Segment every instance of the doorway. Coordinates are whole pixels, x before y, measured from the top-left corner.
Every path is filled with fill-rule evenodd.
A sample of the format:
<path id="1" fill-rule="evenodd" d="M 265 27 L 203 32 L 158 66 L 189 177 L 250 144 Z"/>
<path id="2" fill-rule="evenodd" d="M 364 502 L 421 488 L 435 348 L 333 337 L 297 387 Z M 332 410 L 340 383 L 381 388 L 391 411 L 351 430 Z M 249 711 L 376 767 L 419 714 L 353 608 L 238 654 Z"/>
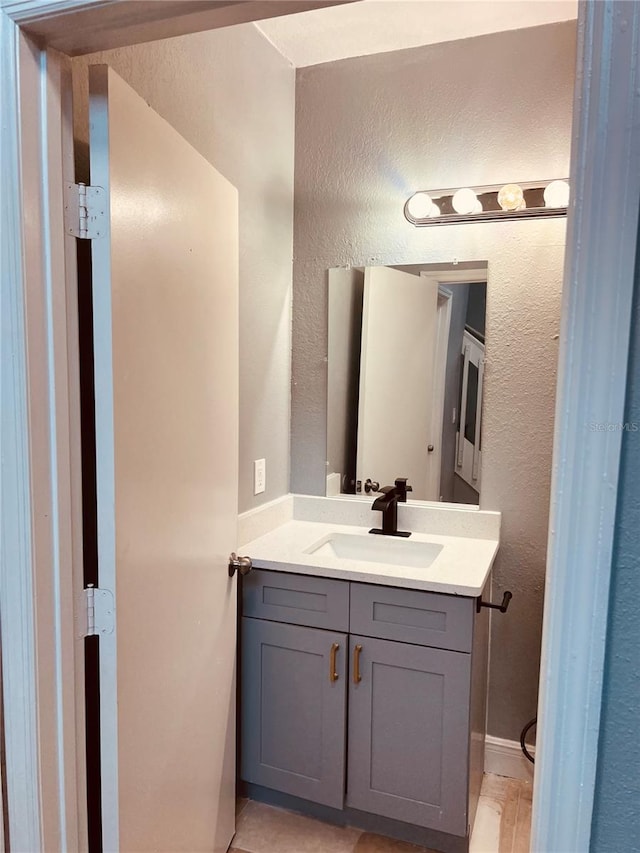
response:
<path id="1" fill-rule="evenodd" d="M 546 649 L 548 666 L 555 660 L 558 668 L 549 670 L 542 699 L 542 707 L 548 710 L 549 738 L 543 748 L 543 766 L 552 767 L 557 763 L 558 774 L 549 773 L 549 779 L 565 780 L 565 807 L 560 828 L 550 813 L 553 800 L 550 782 L 541 782 L 538 796 L 540 820 L 538 839 L 544 845 L 551 832 L 564 830 L 574 838 L 577 832 L 583 842 L 589 822 L 583 807 L 582 795 L 569 803 L 571 790 L 592 790 L 591 781 L 595 772 L 595 738 L 597 734 L 597 713 L 587 721 L 571 717 L 571 706 L 599 708 L 598 687 L 588 676 L 586 666 L 573 667 L 576 682 L 571 686 L 572 702 L 563 700 L 564 691 L 553 672 L 562 673 L 561 660 L 572 658 L 573 643 L 577 643 L 580 659 L 591 664 L 602 657 L 602 642 L 595 637 L 604 637 L 602 627 L 606 622 L 606 614 L 598 606 L 582 608 L 582 612 L 599 614 L 598 624 L 583 625 L 583 633 L 576 630 L 578 615 L 567 621 L 566 614 L 574 611 L 568 606 L 573 589 L 592 589 L 593 601 L 606 600 L 606 593 L 611 543 L 593 543 L 588 527 L 568 524 L 572 506 L 557 497 L 554 512 L 562 518 L 559 537 L 552 542 L 551 563 L 561 567 L 551 578 L 551 589 L 558 593 L 548 607 L 547 620 L 561 632 Z M 571 247 L 581 242 L 589 256 L 588 294 L 583 286 L 580 291 L 582 305 L 588 304 L 589 312 L 603 318 L 600 341 L 590 341 L 590 358 L 568 358 L 570 350 L 581 354 L 584 341 L 575 336 L 564 338 L 565 349 L 563 394 L 570 383 L 572 377 L 581 391 L 575 395 L 575 400 L 601 401 L 598 416 L 605 420 L 620 421 L 623 390 L 612 397 L 610 393 L 610 375 L 624 378 L 625 373 L 627 336 L 618 334 L 630 303 L 633 261 L 628 253 L 620 257 L 611 250 L 608 255 L 597 239 L 600 225 L 605 221 L 619 223 L 621 233 L 634 232 L 637 215 L 637 196 L 635 184 L 632 192 L 611 193 L 616 203 L 607 207 L 606 198 L 585 206 L 591 213 L 577 223 L 571 239 Z M 608 134 L 588 134 L 587 130 L 599 109 L 589 112 L 602 96 L 601 92 L 591 101 L 583 100 L 580 131 L 584 139 L 591 139 L 596 148 L 585 153 L 573 170 L 579 181 L 584 181 L 597 162 L 611 164 L 606 181 L 609 187 L 626 186 L 627 176 L 619 165 L 634 161 L 636 140 L 630 136 L 616 144 Z M 606 80 L 606 87 L 624 87 L 629 77 L 618 73 L 618 60 L 628 68 L 632 66 L 629 60 L 629 39 L 620 28 L 605 28 L 606 19 L 617 7 L 613 4 L 590 4 L 581 14 L 590 16 L 589 41 L 584 45 L 583 64 L 595 63 L 594 54 L 616 57 L 613 74 Z M 582 445 L 579 456 L 569 443 L 562 446 L 567 451 L 560 454 L 565 474 L 581 470 L 581 459 L 587 456 L 591 459 L 593 470 L 613 471 L 609 484 L 615 481 L 620 447 L 613 442 L 602 448 L 598 444 L 589 445 L 589 454 Z M 586 317 L 579 308 L 576 290 L 582 268 L 570 264 L 568 268 L 568 295 L 565 302 L 566 329 L 582 322 L 587 331 Z M 10 173 L 14 174 L 17 157 L 18 121 L 17 99 L 14 91 L 6 98 L 11 119 L 3 130 L 3 139 L 13 140 L 10 146 L 3 148 L 3 163 L 6 155 Z M 616 316 L 612 316 L 607 302 L 598 303 L 599 277 L 605 263 L 616 269 L 616 278 L 621 284 Z M 15 78 L 16 52 L 11 40 L 16 26 L 12 19 L 6 24 L 7 14 L 3 11 L 3 38 L 9 33 L 8 50 L 3 52 L 3 60 L 10 73 L 2 75 L 4 86 L 8 87 Z M 635 119 L 626 115 L 626 105 L 634 99 L 613 98 L 608 106 L 610 126 L 615 127 L 621 122 L 632 127 L 636 126 Z M 17 248 L 25 244 L 25 232 L 18 216 L 9 222 L 3 238 L 3 249 L 13 242 Z M 558 433 L 560 443 L 564 442 L 563 435 L 575 435 L 585 414 L 578 404 L 571 413 L 565 413 L 563 431 Z M 3 278 L 3 283 L 18 284 L 17 294 L 22 294 L 23 270 L 22 263 L 15 261 L 15 250 L 10 254 L 9 278 Z M 30 612 L 32 597 L 18 593 L 12 601 L 17 613 Z M 31 151 L 31 160 L 26 151 L 23 161 L 27 175 L 31 164 L 37 175 L 42 165 L 36 151 Z M 561 732 L 573 732 L 581 748 L 564 750 Z M 16 210 L 22 210 L 22 187 L 17 182 L 11 186 L 11 197 L 17 201 Z M 599 369 L 588 378 L 580 372 L 579 364 L 589 365 L 597 362 Z M 596 501 L 602 484 L 596 478 L 586 491 Z M 580 537 L 572 559 L 567 559 L 566 554 L 576 535 Z M 607 519 L 615 512 L 615 500 L 604 502 Z M 30 674 L 25 681 L 32 683 L 37 676 L 35 665 L 31 664 Z M 17 411 L 23 412 L 25 395 L 18 397 Z M 36 86 L 32 91 L 34 103 L 43 95 Z M 3 635 L 10 623 L 3 608 Z M 585 584 L 586 571 L 599 583 Z M 566 760 L 567 755 L 578 755 L 579 765 Z M 33 82 L 37 82 L 37 65 L 32 65 Z M 587 88 L 590 77 L 588 73 L 580 83 Z M 28 619 L 16 635 L 29 629 Z M 18 348 L 24 350 L 24 341 L 17 336 Z M 30 67 L 26 58 L 22 68 L 23 74 Z M 585 702 L 575 702 L 576 694 L 585 697 Z M 611 318 L 609 335 L 604 319 Z M 583 738 L 585 727 L 594 736 Z M 16 553 L 22 554 L 26 546 L 22 544 Z M 24 530 L 24 523 L 20 522 L 15 529 Z M 619 206 L 617 198 L 625 198 L 624 204 Z M 635 246 L 635 236 L 627 244 Z M 14 696 L 10 695 L 6 701 L 12 703 Z M 22 305 L 21 295 L 15 305 Z M 41 234 L 47 234 L 46 228 L 41 228 Z M 23 76 L 22 80 L 28 87 L 28 81 Z M 46 701 L 44 691 L 40 701 Z M 16 748 L 23 738 L 17 738 Z M 553 709 L 555 723 L 550 716 Z M 593 240 L 585 239 L 591 233 Z M 632 18 L 636 13 L 629 9 Z M 631 25 L 626 32 L 634 31 Z M 19 322 L 12 328 L 19 329 Z M 576 571 L 580 562 L 580 574 Z M 567 605 L 566 613 L 561 609 Z"/>

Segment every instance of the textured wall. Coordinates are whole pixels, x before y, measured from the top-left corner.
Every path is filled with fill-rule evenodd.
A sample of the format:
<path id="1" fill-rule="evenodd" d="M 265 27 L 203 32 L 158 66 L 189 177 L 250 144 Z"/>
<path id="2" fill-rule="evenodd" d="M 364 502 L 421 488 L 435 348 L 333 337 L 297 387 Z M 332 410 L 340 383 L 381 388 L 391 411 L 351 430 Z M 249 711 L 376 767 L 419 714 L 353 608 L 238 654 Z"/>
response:
<path id="1" fill-rule="evenodd" d="M 592 853 L 637 853 L 640 849 L 640 740 L 638 732 L 640 725 L 640 667 L 638 653 L 640 646 L 640 549 L 638 535 L 640 527 L 640 431 L 627 431 L 623 436 L 620 483 L 612 573 L 612 581 L 605 663 L 603 697 L 591 844 Z M 625 421 L 634 430 L 640 428 L 640 266 L 636 275 L 636 289 L 632 323 L 631 342 Z"/>
<path id="2" fill-rule="evenodd" d="M 240 417 L 239 508 L 240 512 L 289 492 L 290 349 L 293 206 L 295 71 L 251 23 L 247 25 L 159 41 L 74 59 L 74 93 L 81 108 L 76 128 L 77 140 L 87 143 L 86 99 L 87 95 L 86 64 L 108 63 L 239 190 L 240 286 Z M 263 495 L 253 496 L 253 459 L 267 459 L 267 490 Z"/>
<path id="3" fill-rule="evenodd" d="M 413 190 L 566 176 L 569 171 L 570 137 L 575 57 L 575 23 L 503 33 L 301 69 L 297 73 L 292 410 L 292 491 L 323 494 L 325 478 L 326 442 L 327 268 L 351 263 L 359 265 L 488 260 L 487 333 L 482 507 L 503 511 L 502 545 L 493 576 L 496 594 L 509 587 L 515 596 L 508 615 L 493 619 L 491 658 L 489 733 L 513 739 L 535 713 L 546 549 L 560 295 L 564 249 L 565 219 L 415 229 L 404 220 L 402 207 Z"/>

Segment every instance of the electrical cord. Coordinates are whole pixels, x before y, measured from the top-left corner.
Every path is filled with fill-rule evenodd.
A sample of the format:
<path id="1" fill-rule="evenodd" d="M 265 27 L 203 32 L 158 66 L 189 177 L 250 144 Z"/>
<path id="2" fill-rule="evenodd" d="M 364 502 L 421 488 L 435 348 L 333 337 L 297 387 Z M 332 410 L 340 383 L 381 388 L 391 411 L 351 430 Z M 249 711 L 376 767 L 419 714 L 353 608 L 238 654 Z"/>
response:
<path id="1" fill-rule="evenodd" d="M 520 742 L 521 748 L 524 754 L 529 761 L 533 764 L 535 764 L 535 760 L 528 750 L 525 741 L 526 736 L 530 729 L 537 724 L 537 717 L 535 717 L 527 723 L 523 729 L 520 736 Z"/>

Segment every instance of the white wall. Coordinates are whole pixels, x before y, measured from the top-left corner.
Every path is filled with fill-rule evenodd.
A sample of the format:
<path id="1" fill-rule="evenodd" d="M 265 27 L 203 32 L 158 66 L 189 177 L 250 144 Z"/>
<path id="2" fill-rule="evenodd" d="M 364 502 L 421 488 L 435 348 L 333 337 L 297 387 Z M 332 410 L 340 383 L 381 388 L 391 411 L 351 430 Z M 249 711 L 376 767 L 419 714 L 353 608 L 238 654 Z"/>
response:
<path id="1" fill-rule="evenodd" d="M 108 63 L 239 190 L 240 248 L 240 413 L 239 508 L 241 512 L 289 491 L 290 349 L 293 216 L 293 187 L 295 70 L 251 23 L 109 51 L 74 59 L 74 95 L 80 108 L 76 129 L 77 140 L 86 144 L 88 134 L 86 112 L 87 64 Z M 267 459 L 267 489 L 263 495 L 253 496 L 253 459 Z"/>
<path id="2" fill-rule="evenodd" d="M 494 575 L 495 596 L 510 588 L 515 596 L 508 614 L 493 617 L 489 710 L 489 733 L 516 740 L 523 725 L 535 715 L 545 569 L 560 303 L 565 237 L 565 219 L 414 228 L 403 217 L 403 204 L 412 191 L 562 177 L 568 176 L 575 59 L 575 22 L 570 22 L 330 63 L 298 70 L 297 83 L 292 433 L 292 491 L 323 493 L 326 446 L 327 269 L 348 264 L 357 266 L 488 261 L 486 370 L 481 507 L 503 511 L 502 543 Z"/>

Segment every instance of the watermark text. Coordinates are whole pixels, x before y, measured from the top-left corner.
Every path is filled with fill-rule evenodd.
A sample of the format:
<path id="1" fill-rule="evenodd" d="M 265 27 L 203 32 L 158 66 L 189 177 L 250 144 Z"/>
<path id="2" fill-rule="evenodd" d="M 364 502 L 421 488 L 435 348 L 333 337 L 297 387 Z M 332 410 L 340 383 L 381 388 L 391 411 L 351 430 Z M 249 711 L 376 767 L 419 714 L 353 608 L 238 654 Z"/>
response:
<path id="1" fill-rule="evenodd" d="M 588 425 L 589 430 L 595 432 L 630 432 L 634 433 L 640 431 L 640 424 L 637 422 L 617 422 L 590 422 Z"/>

